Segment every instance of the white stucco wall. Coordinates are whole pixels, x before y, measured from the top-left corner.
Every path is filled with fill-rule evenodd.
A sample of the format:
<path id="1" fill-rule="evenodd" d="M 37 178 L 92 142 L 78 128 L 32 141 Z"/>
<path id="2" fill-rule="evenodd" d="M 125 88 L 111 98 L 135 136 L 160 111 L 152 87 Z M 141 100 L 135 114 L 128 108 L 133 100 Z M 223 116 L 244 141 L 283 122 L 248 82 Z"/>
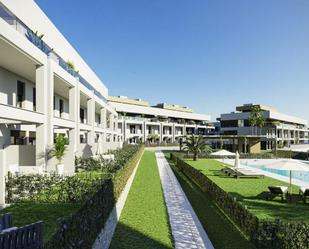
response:
<path id="1" fill-rule="evenodd" d="M 61 33 L 51 21 L 33 0 L 1 0 L 2 3 L 15 15 L 24 23 L 34 31 L 38 31 L 40 34 L 44 34 L 43 40 L 58 54 L 66 61 L 72 61 L 81 75 L 95 87 L 103 96 L 107 98 L 108 94 L 108 90 L 104 84 L 94 72 L 87 64 Z"/>
<path id="2" fill-rule="evenodd" d="M 25 100 L 23 104 L 23 108 L 29 110 L 33 111 L 33 88 L 35 88 L 35 84 L 19 76 L 0 67 L 0 103 L 3 104 L 16 106 L 17 85 L 17 81 L 21 81 L 21 82 L 25 83 Z"/>

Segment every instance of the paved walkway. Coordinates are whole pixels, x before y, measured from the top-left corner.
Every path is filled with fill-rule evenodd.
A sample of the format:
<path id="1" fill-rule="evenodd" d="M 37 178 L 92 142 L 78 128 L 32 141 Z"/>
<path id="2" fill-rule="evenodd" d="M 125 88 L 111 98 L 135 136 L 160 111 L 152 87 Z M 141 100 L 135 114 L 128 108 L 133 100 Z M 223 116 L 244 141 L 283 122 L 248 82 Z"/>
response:
<path id="1" fill-rule="evenodd" d="M 176 249 L 212 249 L 214 248 L 188 200 L 172 170 L 171 169 L 164 155 L 161 151 L 157 151 L 156 154 L 157 162 L 163 190 L 171 227 Z"/>

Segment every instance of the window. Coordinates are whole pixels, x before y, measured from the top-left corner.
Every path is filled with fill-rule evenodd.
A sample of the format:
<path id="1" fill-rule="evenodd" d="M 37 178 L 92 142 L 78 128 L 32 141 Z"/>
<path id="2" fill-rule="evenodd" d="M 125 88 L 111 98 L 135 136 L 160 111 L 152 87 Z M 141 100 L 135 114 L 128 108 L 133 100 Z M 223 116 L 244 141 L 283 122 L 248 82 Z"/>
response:
<path id="1" fill-rule="evenodd" d="M 238 120 L 238 127 L 244 127 L 244 120 Z"/>
<path id="2" fill-rule="evenodd" d="M 23 106 L 23 102 L 25 99 L 25 83 L 21 82 L 22 81 L 17 81 L 17 107 L 22 108 Z"/>
<path id="3" fill-rule="evenodd" d="M 61 98 L 59 101 L 59 110 L 60 116 L 61 118 L 64 111 L 64 102 Z"/>
<path id="4" fill-rule="evenodd" d="M 11 140 L 11 144 L 14 145 L 25 145 L 26 143 L 26 132 L 24 131 L 15 130 L 11 130 L 10 134 Z"/>
<path id="5" fill-rule="evenodd" d="M 33 110 L 36 111 L 36 88 L 33 88 Z"/>
<path id="6" fill-rule="evenodd" d="M 130 128 L 130 132 L 131 134 L 135 134 L 136 133 L 135 130 L 135 126 L 131 125 Z"/>
<path id="7" fill-rule="evenodd" d="M 85 117 L 84 109 L 80 108 L 80 123 L 84 123 L 84 115 Z"/>

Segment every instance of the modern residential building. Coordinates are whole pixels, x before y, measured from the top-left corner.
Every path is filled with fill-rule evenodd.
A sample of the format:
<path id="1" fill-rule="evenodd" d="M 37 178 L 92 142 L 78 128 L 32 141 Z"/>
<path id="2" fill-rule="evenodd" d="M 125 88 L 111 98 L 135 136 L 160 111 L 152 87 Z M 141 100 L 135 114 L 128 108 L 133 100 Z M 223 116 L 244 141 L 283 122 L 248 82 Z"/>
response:
<path id="1" fill-rule="evenodd" d="M 105 151 L 121 146 L 121 136 L 117 130 L 117 112 L 108 102 L 108 89 L 38 6 L 33 0 L 0 0 L 0 163 L 1 167 L 7 167 L 11 165 L 24 166 L 39 166 L 48 171 L 54 170 L 56 162 L 48 156 L 57 134 L 65 134 L 70 141 L 66 155 L 63 162 L 65 166 L 64 172 L 69 174 L 74 172 L 74 156 L 90 156 L 95 154 L 100 145 Z"/>
<path id="2" fill-rule="evenodd" d="M 130 99 L 124 96 L 119 96 L 117 97 L 109 97 L 110 104 L 115 107 L 119 117 L 118 120 L 118 132 L 122 134 L 123 140 L 128 143 L 177 143 L 181 137 L 192 134 L 207 136 L 215 127 L 210 122 L 210 115 L 194 113 L 193 110 L 186 107 L 182 107 L 175 105 L 159 104 L 152 106 L 147 102 L 140 99 Z"/>
<path id="3" fill-rule="evenodd" d="M 220 119 L 219 117 L 221 127 L 220 130 L 221 134 L 226 135 L 235 135 L 242 136 L 244 135 L 259 136 L 261 141 L 261 148 L 263 149 L 270 150 L 275 148 L 275 144 L 277 143 L 277 147 L 289 146 L 293 144 L 303 144 L 308 142 L 308 134 L 307 121 L 303 119 L 278 112 L 275 108 L 258 104 L 244 104 L 244 105 L 236 107 L 236 112 L 233 112 L 225 114 L 221 114 Z M 263 116 L 265 119 L 265 125 L 261 128 L 252 128 L 249 123 L 249 118 L 252 110 L 255 106 L 259 107 Z"/>

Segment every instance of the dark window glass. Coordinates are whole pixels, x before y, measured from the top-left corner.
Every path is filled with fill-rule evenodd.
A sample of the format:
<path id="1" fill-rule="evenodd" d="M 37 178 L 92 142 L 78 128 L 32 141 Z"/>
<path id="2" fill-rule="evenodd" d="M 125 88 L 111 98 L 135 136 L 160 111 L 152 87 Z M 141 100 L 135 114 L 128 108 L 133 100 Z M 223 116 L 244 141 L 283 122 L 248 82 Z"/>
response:
<path id="1" fill-rule="evenodd" d="M 59 101 L 59 106 L 60 118 L 61 116 L 64 111 L 64 102 L 61 98 Z"/>
<path id="2" fill-rule="evenodd" d="M 83 123 L 84 123 L 84 109 L 80 109 L 80 122 Z"/>
<path id="3" fill-rule="evenodd" d="M 36 88 L 33 88 L 33 107 L 35 111 L 36 109 Z"/>
<path id="4" fill-rule="evenodd" d="M 25 99 L 25 83 L 21 82 L 22 81 L 17 81 L 17 107 L 18 107 L 22 108 L 22 104 Z"/>

